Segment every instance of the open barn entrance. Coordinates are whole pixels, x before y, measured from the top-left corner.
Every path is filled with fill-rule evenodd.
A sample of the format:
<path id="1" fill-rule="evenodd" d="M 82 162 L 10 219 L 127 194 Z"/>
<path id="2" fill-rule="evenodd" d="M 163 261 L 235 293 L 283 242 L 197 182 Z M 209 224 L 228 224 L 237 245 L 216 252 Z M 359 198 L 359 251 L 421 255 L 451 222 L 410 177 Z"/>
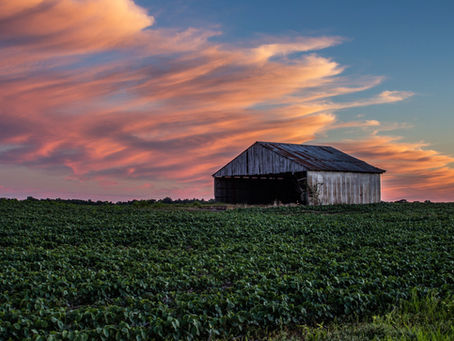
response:
<path id="1" fill-rule="evenodd" d="M 298 174 L 284 173 L 279 174 L 256 176 L 227 176 L 215 178 L 215 197 L 217 202 L 234 203 L 259 204 L 271 204 L 275 202 L 286 203 L 295 203 L 297 202 L 305 204 L 306 193 L 304 193 L 305 183 L 305 174 Z"/>

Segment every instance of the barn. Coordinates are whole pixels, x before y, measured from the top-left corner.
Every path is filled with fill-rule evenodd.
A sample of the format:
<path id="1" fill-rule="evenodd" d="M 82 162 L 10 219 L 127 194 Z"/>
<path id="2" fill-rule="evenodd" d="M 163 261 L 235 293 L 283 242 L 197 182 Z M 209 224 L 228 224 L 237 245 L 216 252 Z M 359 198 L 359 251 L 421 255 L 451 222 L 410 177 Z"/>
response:
<path id="1" fill-rule="evenodd" d="M 217 202 L 231 203 L 268 204 L 276 202 L 287 203 L 299 203 L 309 205 L 378 203 L 381 199 L 381 182 L 380 175 L 386 171 L 373 166 L 330 146 L 323 146 L 266 142 L 256 142 L 230 162 L 213 174 L 215 198 Z"/>

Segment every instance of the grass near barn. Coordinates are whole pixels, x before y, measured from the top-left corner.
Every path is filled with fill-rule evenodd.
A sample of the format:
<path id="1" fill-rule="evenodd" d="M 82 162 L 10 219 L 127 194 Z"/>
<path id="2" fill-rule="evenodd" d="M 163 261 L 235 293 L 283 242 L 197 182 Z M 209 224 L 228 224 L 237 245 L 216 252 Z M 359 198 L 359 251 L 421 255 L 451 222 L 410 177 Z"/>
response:
<path id="1" fill-rule="evenodd" d="M 384 204 L 352 206 L 250 208 L 211 212 L 187 204 L 176 207 L 170 205 L 141 202 L 126 205 L 69 203 L 54 201 L 21 201 L 0 199 L 0 340 L 32 339 L 45 340 L 60 339 L 77 340 L 100 339 L 244 339 L 269 338 L 275 340 L 356 340 L 371 339 L 454 340 L 454 204 Z"/>

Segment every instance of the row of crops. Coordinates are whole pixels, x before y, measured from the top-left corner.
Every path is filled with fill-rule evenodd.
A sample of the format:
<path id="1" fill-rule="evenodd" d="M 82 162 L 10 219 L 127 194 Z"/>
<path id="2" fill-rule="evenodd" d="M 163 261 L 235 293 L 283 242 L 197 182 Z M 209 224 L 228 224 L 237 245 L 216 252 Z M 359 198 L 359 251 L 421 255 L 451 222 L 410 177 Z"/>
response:
<path id="1" fill-rule="evenodd" d="M 399 300 L 408 298 L 414 289 L 422 295 L 435 289 L 441 296 L 454 294 L 454 204 L 383 204 L 359 206 L 256 208 L 211 212 L 107 204 L 94 206 L 42 201 L 21 201 L 0 199 L 0 339 L 76 340 L 103 339 L 202 339 L 265 334 L 283 327 L 292 329 L 302 325 L 369 316 L 389 311 Z"/>

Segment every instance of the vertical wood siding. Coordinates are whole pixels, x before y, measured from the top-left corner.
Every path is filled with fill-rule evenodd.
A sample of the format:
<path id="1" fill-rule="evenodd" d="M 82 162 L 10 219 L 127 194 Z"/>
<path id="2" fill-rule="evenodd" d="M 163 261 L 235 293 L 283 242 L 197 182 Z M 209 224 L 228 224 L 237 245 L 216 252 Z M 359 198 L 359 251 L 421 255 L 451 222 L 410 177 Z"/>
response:
<path id="1" fill-rule="evenodd" d="M 314 171 L 307 171 L 307 181 L 310 193 L 309 204 L 315 205 L 319 204 L 323 205 L 332 204 L 356 204 L 377 203 L 381 201 L 380 180 L 380 174 L 370 173 L 336 172 Z"/>
<path id="2" fill-rule="evenodd" d="M 305 170 L 303 166 L 298 164 L 293 161 L 282 156 L 263 147 L 259 144 L 255 144 L 249 148 L 213 175 L 216 177 L 226 176 L 251 175 L 257 175 L 276 174 L 288 172 L 299 172 Z"/>

